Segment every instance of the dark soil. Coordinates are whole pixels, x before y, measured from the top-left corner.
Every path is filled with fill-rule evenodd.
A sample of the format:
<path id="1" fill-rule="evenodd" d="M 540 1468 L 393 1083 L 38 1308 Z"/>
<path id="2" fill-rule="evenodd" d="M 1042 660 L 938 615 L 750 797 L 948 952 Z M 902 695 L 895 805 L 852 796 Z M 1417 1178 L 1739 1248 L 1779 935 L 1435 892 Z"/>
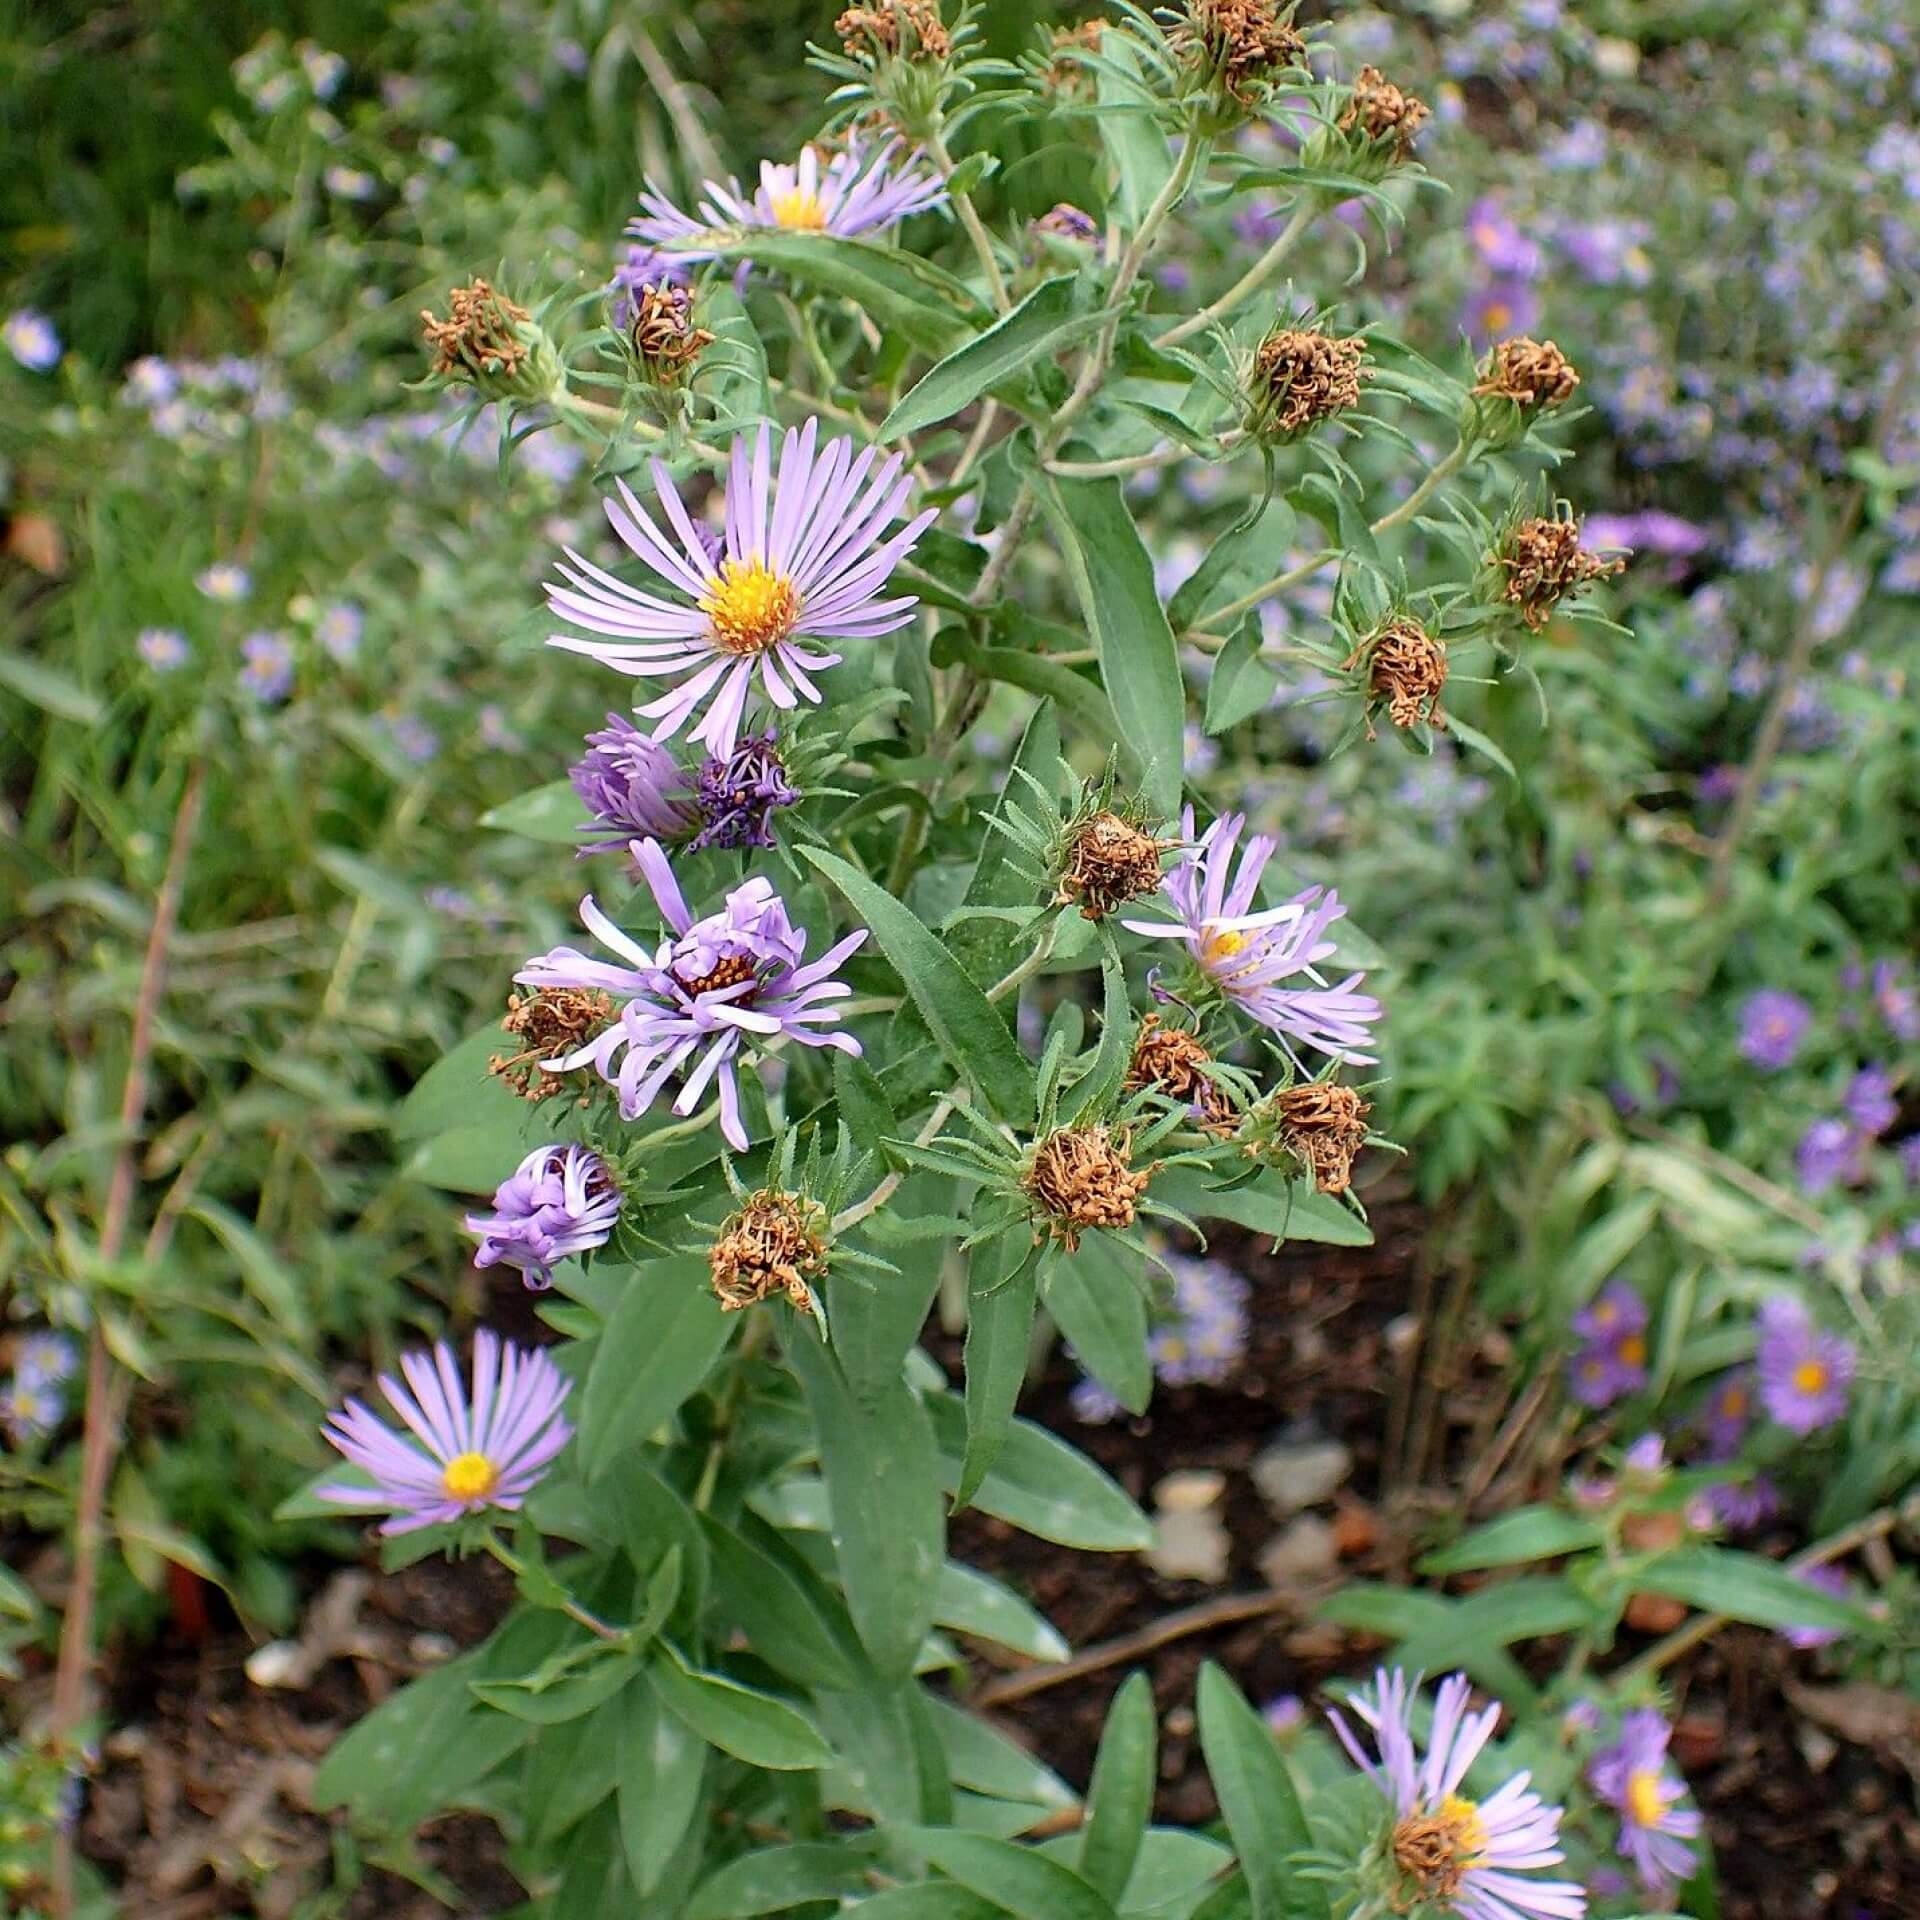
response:
<path id="1" fill-rule="evenodd" d="M 1048 1545 L 974 1512 L 955 1518 L 954 1552 L 1016 1584 L 1083 1654 L 1059 1681 L 977 1657 L 975 1701 L 1077 1787 L 1085 1787 L 1107 1702 L 1131 1670 L 1150 1674 L 1164 1725 L 1158 1818 L 1192 1825 L 1217 1813 L 1196 1745 L 1191 1702 L 1201 1661 L 1219 1659 L 1261 1704 L 1288 1692 L 1312 1702 L 1327 1677 L 1366 1671 L 1376 1650 L 1361 1637 L 1313 1621 L 1314 1603 L 1343 1577 L 1400 1578 L 1449 1501 L 1406 1467 L 1424 1459 L 1429 1483 L 1486 1483 L 1479 1513 L 1530 1495 L 1524 1465 L 1502 1470 L 1488 1443 L 1506 1411 L 1498 1335 L 1449 1359 L 1443 1391 L 1425 1402 L 1412 1389 L 1422 1217 L 1407 1205 L 1375 1207 L 1375 1248 L 1221 1246 L 1252 1281 L 1252 1337 L 1246 1359 L 1227 1386 L 1158 1389 L 1149 1417 L 1103 1426 L 1080 1423 L 1068 1402 L 1076 1370 L 1057 1354 L 1022 1411 L 1070 1436 L 1145 1504 L 1169 1471 L 1200 1468 L 1224 1475 L 1221 1510 L 1232 1540 L 1227 1578 L 1217 1586 L 1165 1579 L 1133 1556 L 1096 1556 Z M 245 1913 L 280 1920 L 329 1876 L 339 1835 L 305 1803 L 312 1770 L 334 1737 L 409 1675 L 482 1636 L 507 1602 L 506 1578 L 487 1563 L 425 1563 L 390 1577 L 373 1574 L 359 1597 L 318 1567 L 307 1633 L 321 1654 L 308 1685 L 262 1688 L 243 1669 L 252 1647 L 236 1629 L 142 1651 L 115 1675 L 109 1743 L 81 1825 L 82 1847 L 142 1920 Z M 1822 1685 L 1816 1661 L 1766 1634 L 1726 1632 L 1672 1673 L 1680 1712 L 1675 1752 L 1708 1816 L 1722 1871 L 1724 1920 L 1891 1920 L 1920 1913 L 1920 1826 L 1913 1799 L 1920 1768 L 1920 1716 L 1903 1699 Z M 1326 1575 L 1272 1589 L 1257 1562 L 1277 1526 L 1247 1474 L 1254 1455 L 1281 1435 L 1342 1439 L 1354 1454 L 1351 1478 L 1327 1508 L 1338 1564 Z M 449 1910 L 422 1887 L 433 1886 L 467 1915 L 499 1914 L 523 1898 L 490 1822 L 450 1816 L 421 1835 L 417 1882 L 368 1865 L 342 1920 L 428 1920 Z M 956 1346 L 930 1328 L 930 1347 L 957 1370 Z"/>

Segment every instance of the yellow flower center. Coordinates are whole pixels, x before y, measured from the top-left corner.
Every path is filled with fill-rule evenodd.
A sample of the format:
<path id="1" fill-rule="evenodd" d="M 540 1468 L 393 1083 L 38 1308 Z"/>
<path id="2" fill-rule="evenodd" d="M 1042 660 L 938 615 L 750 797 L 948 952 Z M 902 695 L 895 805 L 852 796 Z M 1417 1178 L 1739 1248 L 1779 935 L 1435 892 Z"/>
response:
<path id="1" fill-rule="evenodd" d="M 477 1501 L 485 1498 L 495 1485 L 498 1477 L 493 1463 L 483 1454 L 470 1451 L 456 1455 L 445 1464 L 442 1476 L 443 1486 L 449 1498 L 461 1501 Z"/>
<path id="2" fill-rule="evenodd" d="M 1487 1851 L 1489 1837 L 1476 1802 L 1454 1794 L 1446 1798 L 1440 1810 L 1440 1817 L 1450 1830 L 1458 1859 L 1464 1864 L 1469 1864 Z"/>
<path id="3" fill-rule="evenodd" d="M 1624 1793 L 1626 1811 L 1635 1825 L 1645 1828 L 1657 1827 L 1664 1811 L 1659 1772 L 1647 1768 L 1629 1772 Z"/>
<path id="4" fill-rule="evenodd" d="M 1726 1390 L 1722 1399 L 1722 1411 L 1727 1418 L 1736 1418 L 1746 1414 L 1748 1403 L 1748 1396 L 1743 1388 L 1733 1387 Z"/>
<path id="5" fill-rule="evenodd" d="M 1623 1338 L 1619 1347 L 1620 1357 L 1629 1365 L 1638 1366 L 1644 1364 L 1647 1354 L 1646 1342 L 1641 1336 L 1634 1334 Z"/>
<path id="6" fill-rule="evenodd" d="M 1485 330 L 1490 333 L 1504 333 L 1509 326 L 1513 316 L 1511 306 L 1502 302 L 1492 302 L 1484 309 L 1482 317 Z"/>
<path id="7" fill-rule="evenodd" d="M 756 558 L 744 562 L 731 559 L 720 562 L 720 581 L 698 604 L 708 617 L 714 642 L 724 652 L 741 655 L 760 654 L 788 636 L 799 617 L 801 598 L 791 579 L 770 569 Z"/>
<path id="8" fill-rule="evenodd" d="M 777 226 L 785 229 L 816 232 L 825 230 L 828 218 L 826 206 L 819 195 L 802 187 L 797 186 L 770 194 L 770 202 Z"/>
<path id="9" fill-rule="evenodd" d="M 1249 937 L 1243 933 L 1231 931 L 1220 931 L 1207 934 L 1202 944 L 1202 964 L 1210 967 L 1226 962 L 1241 953 L 1249 943 Z"/>
<path id="10" fill-rule="evenodd" d="M 1829 1383 L 1829 1374 L 1826 1365 L 1817 1359 L 1806 1359 L 1794 1368 L 1791 1381 L 1798 1392 L 1810 1395 L 1823 1391 Z"/>

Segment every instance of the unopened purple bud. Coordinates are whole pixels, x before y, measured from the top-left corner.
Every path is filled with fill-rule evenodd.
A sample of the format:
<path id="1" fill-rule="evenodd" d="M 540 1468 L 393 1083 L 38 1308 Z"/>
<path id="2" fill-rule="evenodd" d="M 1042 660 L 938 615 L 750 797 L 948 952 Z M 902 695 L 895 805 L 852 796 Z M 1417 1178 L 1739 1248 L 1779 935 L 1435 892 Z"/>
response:
<path id="1" fill-rule="evenodd" d="M 705 823 L 689 844 L 694 852 L 708 848 L 773 847 L 776 843 L 772 825 L 772 813 L 798 803 L 801 791 L 790 782 L 778 752 L 775 733 L 743 739 L 728 756 L 709 756 L 696 775 L 695 792 L 699 811 Z"/>
<path id="2" fill-rule="evenodd" d="M 587 754 L 570 769 L 569 777 L 576 793 L 597 822 L 613 831 L 611 836 L 584 844 L 582 854 L 623 850 L 635 837 L 675 841 L 686 838 L 698 823 L 685 775 L 669 749 L 617 714 L 609 714 L 607 728 L 587 736 Z"/>

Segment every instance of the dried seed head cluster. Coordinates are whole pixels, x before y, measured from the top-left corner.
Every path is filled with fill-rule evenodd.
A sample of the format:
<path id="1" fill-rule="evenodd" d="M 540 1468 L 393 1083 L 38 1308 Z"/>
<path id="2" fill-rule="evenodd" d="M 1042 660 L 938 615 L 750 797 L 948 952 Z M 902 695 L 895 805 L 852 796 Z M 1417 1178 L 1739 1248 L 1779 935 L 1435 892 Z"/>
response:
<path id="1" fill-rule="evenodd" d="M 693 325 L 693 295 L 689 289 L 666 282 L 641 286 L 636 298 L 630 335 L 636 355 L 649 375 L 666 386 L 676 383 L 715 337 L 710 331 Z"/>
<path id="2" fill-rule="evenodd" d="M 1234 1133 L 1239 1118 L 1233 1103 L 1218 1082 L 1205 1071 L 1214 1056 L 1195 1033 L 1181 1027 L 1164 1025 L 1159 1014 L 1149 1014 L 1142 1020 L 1125 1081 L 1126 1092 L 1154 1089 L 1176 1104 L 1190 1109 L 1202 1130 L 1224 1138 Z"/>
<path id="3" fill-rule="evenodd" d="M 1366 1121 L 1372 1107 L 1355 1089 L 1333 1081 L 1315 1081 L 1280 1090 L 1263 1103 L 1262 1128 L 1276 1146 L 1310 1174 L 1319 1192 L 1336 1195 L 1348 1191 L 1353 1163 L 1369 1137 Z"/>
<path id="4" fill-rule="evenodd" d="M 537 1103 L 563 1090 L 564 1076 L 547 1071 L 540 1063 L 577 1050 L 612 1024 L 616 1016 L 614 1002 L 606 992 L 576 988 L 542 988 L 530 993 L 510 995 L 501 1026 L 521 1043 L 521 1050 L 509 1056 L 495 1055 L 489 1061 L 489 1072 L 508 1086 L 521 1099 Z"/>
<path id="5" fill-rule="evenodd" d="M 1056 1129 L 1036 1145 L 1022 1184 L 1043 1215 L 1038 1224 L 1070 1252 L 1077 1250 L 1082 1234 L 1089 1229 L 1125 1230 L 1135 1222 L 1138 1200 L 1149 1184 L 1152 1168 L 1136 1172 L 1130 1165 L 1130 1135 L 1100 1125 Z"/>
<path id="6" fill-rule="evenodd" d="M 1537 342 L 1523 335 L 1498 343 L 1481 371 L 1479 381 L 1473 390 L 1475 395 L 1509 400 L 1522 407 L 1546 409 L 1565 404 L 1580 386 L 1580 377 L 1569 360 L 1553 341 Z"/>
<path id="7" fill-rule="evenodd" d="M 531 349 L 520 329 L 531 321 L 528 312 L 481 279 L 468 286 L 453 289 L 449 298 L 449 319 L 439 320 L 429 309 L 421 312 L 423 336 L 434 354 L 431 373 L 450 378 L 476 380 L 513 380 L 521 374 Z"/>
<path id="8" fill-rule="evenodd" d="M 1461 1814 L 1450 1801 L 1437 1813 L 1414 1812 L 1401 1819 L 1392 1832 L 1391 1845 L 1395 1864 L 1412 1887 L 1420 1904 L 1451 1908 L 1464 1882 L 1466 1866 L 1471 1862 L 1469 1823 L 1474 1816 Z"/>
<path id="9" fill-rule="evenodd" d="M 1052 57 L 1045 71 L 1044 83 L 1049 91 L 1065 94 L 1091 94 L 1094 90 L 1094 75 L 1071 55 L 1077 52 L 1091 54 L 1098 52 L 1107 22 L 1095 17 L 1076 26 L 1055 29 L 1052 39 Z"/>
<path id="10" fill-rule="evenodd" d="M 1360 338 L 1330 336 L 1313 329 L 1283 328 L 1270 333 L 1256 350 L 1251 369 L 1251 398 L 1258 427 L 1282 435 L 1297 434 L 1356 405 L 1361 397 L 1361 381 L 1367 377 L 1364 342 Z"/>
<path id="11" fill-rule="evenodd" d="M 1537 633 L 1545 628 L 1555 607 L 1563 598 L 1595 580 L 1618 574 L 1627 565 L 1622 557 L 1603 558 L 1581 547 L 1579 521 L 1564 507 L 1552 517 L 1528 518 L 1515 525 L 1494 560 L 1506 576 L 1501 598 L 1516 609 L 1529 630 Z"/>
<path id="12" fill-rule="evenodd" d="M 1218 79 L 1224 90 L 1242 105 L 1254 104 L 1267 81 L 1278 72 L 1305 65 L 1306 42 L 1290 23 L 1291 8 L 1282 8 L 1273 0 L 1186 0 L 1185 18 L 1176 24 L 1169 39 L 1176 51 L 1202 65 Z"/>
<path id="13" fill-rule="evenodd" d="M 1160 840 L 1112 810 L 1102 809 L 1073 828 L 1065 846 L 1055 904 L 1077 904 L 1084 919 L 1099 922 L 1123 904 L 1158 891 L 1162 883 L 1161 856 L 1172 843 Z"/>
<path id="14" fill-rule="evenodd" d="M 951 37 L 942 21 L 936 0 L 874 0 L 874 4 L 850 6 L 837 18 L 835 29 L 849 58 L 882 58 L 903 55 L 910 60 L 942 61 L 951 54 Z"/>
<path id="15" fill-rule="evenodd" d="M 797 1193 L 765 1188 L 748 1197 L 741 1209 L 724 1221 L 708 1253 L 713 1289 L 724 1312 L 739 1311 L 783 1293 L 801 1312 L 815 1310 L 811 1281 L 816 1281 L 827 1271 L 825 1208 Z"/>
<path id="16" fill-rule="evenodd" d="M 1404 615 L 1393 618 L 1360 644 L 1344 664 L 1349 672 L 1364 665 L 1367 677 L 1368 709 L 1367 732 L 1373 738 L 1372 711 L 1376 703 L 1385 702 L 1392 725 L 1405 729 L 1423 722 L 1443 731 L 1447 723 L 1438 703 L 1449 673 L 1446 643 L 1430 633 L 1418 621 Z"/>
<path id="17" fill-rule="evenodd" d="M 1391 142 L 1395 159 L 1402 162 L 1411 157 L 1415 137 L 1431 115 L 1425 103 L 1386 79 L 1379 69 L 1365 65 L 1355 80 L 1348 104 L 1336 124 L 1339 131 L 1350 134 L 1357 132 L 1370 142 Z"/>

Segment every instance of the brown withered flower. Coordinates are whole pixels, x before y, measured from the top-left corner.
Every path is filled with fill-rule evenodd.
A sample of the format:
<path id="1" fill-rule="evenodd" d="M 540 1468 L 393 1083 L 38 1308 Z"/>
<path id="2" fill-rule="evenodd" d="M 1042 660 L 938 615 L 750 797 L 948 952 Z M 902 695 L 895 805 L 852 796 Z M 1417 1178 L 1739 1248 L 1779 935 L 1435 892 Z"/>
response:
<path id="1" fill-rule="evenodd" d="M 1268 1104 L 1275 1142 L 1309 1171 L 1319 1192 L 1335 1195 L 1348 1191 L 1353 1163 L 1368 1139 L 1367 1117 L 1372 1108 L 1355 1089 L 1333 1081 L 1313 1081 L 1271 1094 Z"/>
<path id="2" fill-rule="evenodd" d="M 693 296 L 689 289 L 664 282 L 641 286 L 635 301 L 630 335 L 636 354 L 649 374 L 664 385 L 676 384 L 715 337 L 710 331 L 692 324 Z"/>
<path id="3" fill-rule="evenodd" d="M 909 60 L 943 60 L 951 53 L 951 41 L 935 0 L 873 0 L 873 4 L 849 6 L 837 19 L 834 27 L 848 56 L 893 57 L 905 51 Z"/>
<path id="4" fill-rule="evenodd" d="M 1543 631 L 1560 600 L 1596 580 L 1621 573 L 1627 562 L 1621 557 L 1604 558 L 1580 547 L 1580 522 L 1564 506 L 1552 516 L 1520 520 L 1493 560 L 1506 576 L 1501 597 L 1516 610 L 1530 631 Z"/>
<path id="5" fill-rule="evenodd" d="M 1251 396 L 1257 421 L 1269 431 L 1293 435 L 1356 405 L 1361 397 L 1361 383 L 1368 375 L 1364 342 L 1359 338 L 1331 336 L 1310 328 L 1281 328 L 1267 335 L 1255 353 L 1251 370 Z"/>
<path id="6" fill-rule="evenodd" d="M 1147 1014 L 1141 1023 L 1123 1087 L 1129 1094 L 1152 1088 L 1175 1104 L 1190 1109 L 1199 1128 L 1222 1139 L 1236 1131 L 1239 1115 L 1225 1090 L 1204 1070 L 1214 1057 L 1197 1035 L 1182 1027 L 1165 1025 L 1158 1014 Z"/>
<path id="7" fill-rule="evenodd" d="M 1074 27 L 1055 28 L 1052 39 L 1052 56 L 1044 74 L 1044 86 L 1051 92 L 1071 95 L 1094 92 L 1094 77 L 1088 69 L 1070 56 L 1076 52 L 1092 54 L 1098 52 L 1107 21 L 1095 17 Z"/>
<path id="8" fill-rule="evenodd" d="M 441 320 L 428 310 L 421 310 L 423 336 L 434 355 L 431 373 L 451 378 L 511 378 L 519 373 L 530 348 L 516 329 L 530 319 L 528 312 L 480 278 L 470 285 L 453 289 L 449 297 L 449 319 Z"/>
<path id="9" fill-rule="evenodd" d="M 1525 408 L 1551 408 L 1568 402 L 1581 383 L 1576 369 L 1553 341 L 1537 342 L 1526 336 L 1516 336 L 1498 344 L 1481 370 L 1473 394 L 1509 400 Z"/>
<path id="10" fill-rule="evenodd" d="M 1435 1812 L 1416 1811 L 1402 1818 L 1393 1830 L 1390 1843 L 1396 1867 L 1411 1885 L 1412 1902 L 1437 1907 L 1451 1907 L 1464 1882 L 1466 1869 L 1473 1859 L 1478 1818 L 1466 1803 L 1449 1799 Z"/>
<path id="11" fill-rule="evenodd" d="M 1130 1136 L 1101 1125 L 1057 1129 L 1036 1145 L 1022 1185 L 1040 1210 L 1036 1240 L 1049 1234 L 1071 1253 L 1078 1248 L 1083 1233 L 1090 1229 L 1124 1230 L 1135 1222 L 1138 1200 L 1148 1186 L 1152 1169 L 1134 1171 L 1129 1161 Z"/>
<path id="12" fill-rule="evenodd" d="M 1254 105 L 1265 82 L 1277 72 L 1305 64 L 1306 42 L 1274 0 L 1186 0 L 1186 18 L 1175 26 L 1169 41 L 1177 52 L 1203 60 L 1227 92 L 1242 105 Z"/>
<path id="13" fill-rule="evenodd" d="M 1158 839 L 1109 809 L 1094 814 L 1075 829 L 1066 847 L 1055 905 L 1076 904 L 1086 921 L 1100 921 L 1126 902 L 1157 892 L 1162 883 L 1161 856 L 1172 843 Z"/>
<path id="14" fill-rule="evenodd" d="M 1422 722 L 1444 731 L 1447 723 L 1438 703 L 1448 676 L 1446 643 L 1409 616 L 1396 616 L 1360 644 L 1344 664 L 1349 672 L 1365 664 L 1368 690 L 1367 736 L 1374 738 L 1372 715 L 1375 706 L 1384 701 L 1392 724 L 1404 730 Z"/>
<path id="15" fill-rule="evenodd" d="M 1426 103 L 1386 79 L 1378 68 L 1364 65 L 1354 82 L 1348 104 L 1336 124 L 1338 131 L 1351 133 L 1357 130 L 1366 140 L 1378 142 L 1391 141 L 1396 159 L 1403 162 L 1411 156 L 1415 137 L 1431 115 Z"/>
<path id="16" fill-rule="evenodd" d="M 737 1312 L 783 1293 L 797 1310 L 814 1312 L 812 1285 L 826 1272 L 826 1213 L 819 1204 L 791 1192 L 765 1188 L 750 1195 L 740 1209 L 723 1222 L 708 1254 L 713 1290 L 724 1312 Z"/>
<path id="17" fill-rule="evenodd" d="M 612 997 L 603 991 L 574 988 L 541 988 L 528 993 L 512 993 L 500 1025 L 520 1042 L 520 1050 L 510 1055 L 496 1055 L 489 1059 L 489 1072 L 522 1099 L 536 1104 L 564 1090 L 564 1076 L 546 1070 L 541 1063 L 576 1051 L 613 1024 L 617 1014 Z"/>

